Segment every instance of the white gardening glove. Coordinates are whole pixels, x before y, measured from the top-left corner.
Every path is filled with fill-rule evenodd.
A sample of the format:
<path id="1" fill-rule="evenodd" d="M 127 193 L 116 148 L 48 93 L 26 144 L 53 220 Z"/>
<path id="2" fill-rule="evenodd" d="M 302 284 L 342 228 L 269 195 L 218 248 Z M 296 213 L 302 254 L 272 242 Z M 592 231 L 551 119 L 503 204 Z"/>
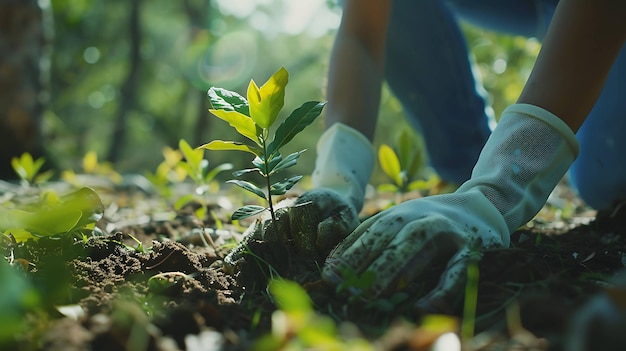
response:
<path id="1" fill-rule="evenodd" d="M 544 204 L 548 196 L 578 154 L 578 143 L 573 133 L 563 121 L 546 110 L 528 104 L 516 104 L 505 110 L 499 123 L 487 142 L 473 171 L 472 177 L 453 193 L 411 200 L 380 213 L 364 222 L 330 253 L 323 271 L 323 278 L 337 284 L 341 283 L 346 274 L 361 274 L 367 271 L 375 272 L 375 282 L 365 296 L 376 296 L 400 290 L 416 281 L 417 277 L 437 262 L 443 262 L 445 269 L 436 288 L 418 301 L 418 306 L 433 311 L 446 312 L 455 304 L 465 282 L 466 270 L 472 253 L 484 248 L 508 246 L 511 232 L 534 217 Z"/>
<path id="2" fill-rule="evenodd" d="M 326 130 L 320 138 L 317 144 L 317 155 L 315 168 L 312 177 L 314 189 L 305 193 L 297 199 L 295 206 L 291 207 L 289 214 L 292 237 L 297 246 L 306 252 L 314 248 L 319 252 L 323 259 L 331 249 L 356 228 L 360 222 L 358 216 L 363 204 L 365 193 L 365 189 L 372 172 L 374 161 L 374 153 L 372 145 L 366 137 L 356 130 L 340 123 L 336 123 Z M 315 218 L 315 223 L 308 223 L 310 218 Z M 311 217 L 312 211 L 315 215 Z"/>

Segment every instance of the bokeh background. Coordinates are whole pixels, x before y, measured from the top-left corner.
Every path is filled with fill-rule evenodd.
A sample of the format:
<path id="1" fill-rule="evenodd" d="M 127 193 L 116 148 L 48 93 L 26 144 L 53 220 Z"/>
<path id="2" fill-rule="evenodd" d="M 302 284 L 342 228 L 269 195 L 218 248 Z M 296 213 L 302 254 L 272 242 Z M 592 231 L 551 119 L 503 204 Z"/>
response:
<path id="1" fill-rule="evenodd" d="M 100 160 L 111 162 L 117 171 L 123 173 L 141 173 L 153 170 L 163 160 L 162 149 L 166 146 L 176 148 L 181 137 L 194 147 L 215 139 L 236 139 L 237 135 L 225 123 L 209 114 L 206 92 L 212 85 L 236 91 L 244 95 L 250 78 L 261 84 L 282 65 L 291 73 L 282 118 L 304 101 L 325 99 L 326 73 L 334 35 L 340 21 L 341 7 L 333 1 L 315 0 L 0 0 L 0 36 L 0 73 L 13 69 L 7 62 L 23 62 L 15 75 L 27 76 L 16 80 L 1 83 L 0 113 L 7 132 L 16 125 L 6 123 L 17 118 L 10 112 L 15 101 L 8 93 L 28 89 L 41 106 L 27 114 L 40 128 L 29 134 L 33 148 L 40 147 L 49 165 L 62 169 L 79 169 L 82 157 L 89 151 L 95 151 Z M 529 73 L 540 46 L 537 40 L 498 34 L 463 24 L 472 55 L 495 114 L 516 99 Z M 407 125 L 400 105 L 385 87 L 375 144 L 391 143 Z M 308 174 L 313 168 L 315 143 L 323 128 L 323 115 L 287 148 L 286 152 L 307 148 L 293 172 Z M 248 154 L 233 152 L 207 152 L 206 156 L 213 165 L 229 161 L 236 165 L 250 162 Z M 18 154 L 24 150 L 23 141 L 3 142 L 3 153 Z M 16 47 L 22 48 L 30 60 L 15 60 Z M 42 84 L 23 84 L 27 78 Z"/>

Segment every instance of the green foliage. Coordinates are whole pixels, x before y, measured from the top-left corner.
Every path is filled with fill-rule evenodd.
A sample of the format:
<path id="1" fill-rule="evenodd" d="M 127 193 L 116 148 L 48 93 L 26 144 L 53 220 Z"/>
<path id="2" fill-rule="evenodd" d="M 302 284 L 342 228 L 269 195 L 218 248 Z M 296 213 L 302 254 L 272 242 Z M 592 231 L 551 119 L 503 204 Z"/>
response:
<path id="1" fill-rule="evenodd" d="M 279 309 L 272 314 L 272 333 L 257 340 L 252 348 L 257 351 L 274 350 L 369 350 L 375 349 L 365 340 L 354 336 L 342 336 L 337 325 L 331 318 L 316 313 L 309 297 L 304 289 L 298 283 L 280 279 L 275 279 L 270 282 L 269 289 Z"/>
<path id="2" fill-rule="evenodd" d="M 217 117 L 225 121 L 242 136 L 249 140 L 245 142 L 216 140 L 198 147 L 202 149 L 241 151 L 254 155 L 252 162 L 253 167 L 236 171 L 232 175 L 239 177 L 248 173 L 258 173 L 266 180 L 265 191 L 250 181 L 236 179 L 227 181 L 257 196 L 267 202 L 273 219 L 275 219 L 272 196 L 284 194 L 296 184 L 303 176 L 297 175 L 272 183 L 271 178 L 279 172 L 296 165 L 298 159 L 305 150 L 298 151 L 283 157 L 280 152 L 281 148 L 291 141 L 299 133 L 319 116 L 325 104 L 324 102 L 310 101 L 303 104 L 292 112 L 276 129 L 273 135 L 270 131 L 284 105 L 285 88 L 288 82 L 288 71 L 280 67 L 261 88 L 251 79 L 247 92 L 247 99 L 234 92 L 219 88 L 211 88 L 207 95 L 214 109 L 208 110 Z M 262 213 L 266 208 L 261 206 L 249 205 L 236 210 L 232 216 L 233 221 Z"/>
<path id="3" fill-rule="evenodd" d="M 23 185 L 29 185 L 40 184 L 50 179 L 53 175 L 53 171 L 49 170 L 45 172 L 40 172 L 41 168 L 45 162 L 45 158 L 39 158 L 35 161 L 30 153 L 24 153 L 19 157 L 13 157 L 11 161 L 11 166 L 19 177 Z"/>
<path id="4" fill-rule="evenodd" d="M 211 183 L 218 174 L 224 171 L 230 170 L 234 167 L 229 163 L 224 163 L 212 169 L 209 168 L 209 161 L 204 158 L 204 150 L 191 147 L 184 139 L 179 140 L 179 148 L 184 158 L 177 163 L 178 168 L 183 170 L 190 179 L 197 185 L 194 193 L 185 195 L 176 201 L 175 205 L 175 209 L 180 209 L 192 201 L 198 201 L 202 206 L 196 210 L 196 217 L 202 220 L 207 216 L 207 204 L 204 196 L 209 190 Z"/>
<path id="5" fill-rule="evenodd" d="M 109 162 L 99 162 L 97 154 L 95 151 L 89 151 L 83 156 L 81 165 L 83 174 L 90 175 L 95 175 L 102 176 L 109 180 L 114 184 L 121 184 L 123 180 L 121 174 L 114 170 L 113 165 Z M 77 187 L 81 187 L 85 185 L 83 181 L 81 181 L 79 176 L 72 170 L 66 170 L 61 173 L 61 178 L 65 181 Z"/>
<path id="6" fill-rule="evenodd" d="M 423 170 L 424 164 L 424 150 L 423 143 L 419 140 L 412 138 L 408 131 L 403 130 L 398 139 L 396 151 L 390 146 L 386 144 L 382 144 L 379 149 L 378 156 L 380 167 L 391 183 L 381 184 L 378 188 L 379 191 L 390 191 L 400 193 L 404 193 L 415 190 L 424 190 L 429 188 L 432 184 L 431 183 L 419 178 Z"/>
<path id="7" fill-rule="evenodd" d="M 233 165 L 229 163 L 224 163 L 217 166 L 213 169 L 209 168 L 209 161 L 204 158 L 204 150 L 192 148 L 186 140 L 180 138 L 178 151 L 165 146 L 162 152 L 164 159 L 158 166 L 154 173 L 146 172 L 146 176 L 161 195 L 167 198 L 172 195 L 171 188 L 173 184 L 180 183 L 189 177 L 196 186 L 193 192 L 180 197 L 174 202 L 174 209 L 179 210 L 191 202 L 197 202 L 201 205 L 195 212 L 197 219 L 205 219 L 208 210 L 205 195 L 212 190 L 213 185 L 218 186 L 214 179 L 219 173 L 232 169 Z"/>
<path id="8" fill-rule="evenodd" d="M 5 342 L 12 340 L 17 333 L 22 332 L 25 324 L 24 313 L 28 311 L 32 311 L 39 307 L 41 303 L 41 298 L 38 292 L 32 286 L 29 281 L 14 268 L 12 263 L 0 258 L 0 286 L 3 286 L 0 290 L 0 322 L 0 347 Z"/>
<path id="9" fill-rule="evenodd" d="M 183 182 L 187 176 L 187 172 L 182 168 L 180 166 L 180 162 L 183 158 L 183 154 L 180 150 L 171 148 L 167 146 L 163 148 L 162 153 L 164 159 L 157 167 L 154 173 L 150 172 L 145 173 L 146 178 L 148 179 L 160 194 L 163 198 L 169 198 L 172 194 L 171 184 L 176 183 Z"/>
<path id="10" fill-rule="evenodd" d="M 96 229 L 95 224 L 103 215 L 104 207 L 98 195 L 91 188 L 83 188 L 61 197 L 52 190 L 42 192 L 38 199 L 32 202 L 13 206 L 0 208 L 0 232 L 6 235 L 11 235 L 19 242 L 46 236 L 51 237 L 68 234 L 83 237 L 93 234 Z"/>

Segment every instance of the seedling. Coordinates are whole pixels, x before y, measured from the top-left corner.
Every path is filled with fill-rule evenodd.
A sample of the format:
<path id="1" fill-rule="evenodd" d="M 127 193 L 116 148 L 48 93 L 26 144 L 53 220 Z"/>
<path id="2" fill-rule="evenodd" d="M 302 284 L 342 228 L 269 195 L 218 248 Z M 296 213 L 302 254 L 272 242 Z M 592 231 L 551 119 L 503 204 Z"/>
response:
<path id="1" fill-rule="evenodd" d="M 250 205 L 237 209 L 230 218 L 236 220 L 256 215 L 269 210 L 273 221 L 277 222 L 273 205 L 272 196 L 283 195 L 303 177 L 298 175 L 273 183 L 272 178 L 280 171 L 295 165 L 299 157 L 305 150 L 298 151 L 283 157 L 279 151 L 300 132 L 317 118 L 323 109 L 325 102 L 312 101 L 306 102 L 296 109 L 280 124 L 272 135 L 270 131 L 284 105 L 285 88 L 288 82 L 288 72 L 281 67 L 266 83 L 260 87 L 251 79 L 247 92 L 247 99 L 234 92 L 214 87 L 208 91 L 208 97 L 213 107 L 210 112 L 217 117 L 229 123 L 239 134 L 248 139 L 246 142 L 215 140 L 199 147 L 211 150 L 231 150 L 247 152 L 255 156 L 251 163 L 255 167 L 236 171 L 232 174 L 236 177 L 253 172 L 258 172 L 265 180 L 265 191 L 253 183 L 239 179 L 228 181 L 265 200 L 269 207 Z"/>
<path id="2" fill-rule="evenodd" d="M 425 181 L 417 179 L 423 165 L 423 158 L 421 148 L 412 139 L 407 131 L 403 131 L 398 140 L 397 154 L 393 148 L 386 144 L 380 146 L 378 155 L 380 165 L 384 173 L 393 183 L 380 185 L 378 190 L 385 191 L 391 191 L 402 194 L 413 190 L 422 189 Z"/>
<path id="3" fill-rule="evenodd" d="M 83 156 L 81 164 L 82 173 L 86 175 L 101 176 L 109 180 L 114 184 L 121 184 L 124 178 L 117 172 L 113 168 L 112 164 L 108 162 L 100 162 L 98 159 L 97 153 L 93 151 L 89 151 Z M 80 176 L 76 174 L 73 170 L 66 170 L 61 173 L 61 178 L 65 181 L 77 187 L 81 187 L 84 186 L 85 181 L 80 179 Z"/>
<path id="4" fill-rule="evenodd" d="M 198 219 L 203 220 L 207 213 L 207 204 L 204 195 L 208 192 L 211 183 L 218 174 L 223 171 L 230 170 L 233 168 L 232 164 L 226 163 L 219 165 L 212 169 L 209 169 L 209 161 L 204 158 L 204 149 L 194 149 L 182 138 L 179 142 L 179 148 L 185 160 L 179 160 L 177 166 L 186 172 L 187 176 L 191 178 L 196 185 L 195 192 L 184 196 L 175 202 L 175 209 L 180 209 L 192 201 L 197 200 L 201 206 L 195 213 Z"/>
<path id="5" fill-rule="evenodd" d="M 273 279 L 269 285 L 269 291 L 278 308 L 271 316 L 272 325 L 270 333 L 256 340 L 252 349 L 257 351 L 274 350 L 301 350 L 305 349 L 326 350 L 374 350 L 373 346 L 366 340 L 358 336 L 347 336 L 340 333 L 341 327 L 330 317 L 320 314 L 315 311 L 313 303 L 305 290 L 296 282 L 280 279 Z"/>
<path id="6" fill-rule="evenodd" d="M 49 170 L 44 172 L 40 172 L 41 168 L 45 162 L 45 158 L 38 158 L 35 161 L 30 153 L 24 153 L 19 157 L 13 157 L 11 161 L 12 167 L 21 180 L 22 185 L 27 186 L 36 184 L 40 184 L 50 179 L 53 175 L 53 171 Z"/>
<path id="7" fill-rule="evenodd" d="M 157 167 L 154 173 L 148 171 L 145 175 L 162 197 L 169 198 L 172 194 L 171 184 L 181 182 L 187 177 L 187 172 L 179 166 L 180 162 L 183 158 L 183 154 L 180 150 L 171 148 L 167 146 L 162 149 L 162 154 L 164 159 Z"/>

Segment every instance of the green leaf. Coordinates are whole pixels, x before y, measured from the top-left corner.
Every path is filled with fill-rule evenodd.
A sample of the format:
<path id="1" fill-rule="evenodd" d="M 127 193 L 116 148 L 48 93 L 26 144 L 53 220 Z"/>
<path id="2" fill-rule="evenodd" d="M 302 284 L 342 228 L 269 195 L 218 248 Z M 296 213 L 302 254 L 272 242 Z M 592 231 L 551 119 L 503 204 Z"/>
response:
<path id="1" fill-rule="evenodd" d="M 399 191 L 399 189 L 397 185 L 388 183 L 383 183 L 385 184 L 381 184 L 376 187 L 376 190 L 381 193 L 393 193 Z"/>
<path id="2" fill-rule="evenodd" d="M 5 231 L 9 228 L 19 228 L 36 236 L 47 236 L 63 234 L 95 224 L 103 215 L 104 207 L 98 195 L 92 190 L 88 188 L 82 188 L 75 192 L 69 194 L 60 198 L 49 197 L 41 199 L 39 203 L 24 206 L 6 211 L 0 211 L 0 231 Z"/>
<path id="3" fill-rule="evenodd" d="M 421 148 L 422 148 L 421 139 L 415 140 L 411 138 L 411 134 L 404 129 L 399 138 L 399 144 L 398 157 L 399 157 L 402 169 L 406 171 L 406 176 L 408 181 L 414 180 L 423 164 Z"/>
<path id="4" fill-rule="evenodd" d="M 236 185 L 266 200 L 267 200 L 267 198 L 264 192 L 259 188 L 255 185 L 249 182 L 241 180 L 228 180 L 227 183 L 231 183 Z"/>
<path id="5" fill-rule="evenodd" d="M 238 209 L 232 214 L 231 219 L 234 220 L 244 219 L 261 213 L 266 210 L 266 208 L 261 206 L 253 205 L 248 205 Z"/>
<path id="6" fill-rule="evenodd" d="M 211 87 L 208 92 L 207 95 L 214 110 L 236 111 L 249 117 L 249 109 L 247 100 L 242 96 L 235 92 L 220 88 Z"/>
<path id="7" fill-rule="evenodd" d="M 275 167 L 282 161 L 282 157 L 280 154 L 276 154 L 275 156 L 270 159 L 266 165 L 263 157 L 256 157 L 252 162 L 254 166 L 258 169 L 263 176 L 268 176 Z"/>
<path id="8" fill-rule="evenodd" d="M 33 327 L 29 322 L 26 316 L 32 313 L 37 313 L 43 306 L 50 307 L 50 303 L 44 304 L 43 301 L 48 301 L 49 295 L 40 288 L 37 290 L 31 283 L 32 278 L 28 275 L 21 272 L 10 265 L 4 258 L 0 260 L 0 277 L 2 285 L 2 289 L 0 289 L 0 311 L 2 311 L 0 318 L 0 341 L 4 345 L 9 345 L 15 342 L 15 335 L 17 335 L 31 331 Z M 7 346 L 5 349 L 14 349 Z"/>
<path id="9" fill-rule="evenodd" d="M 183 161 L 178 161 L 180 162 L 176 165 L 181 169 L 184 170 L 185 174 L 192 178 L 195 178 L 195 171 L 191 164 L 188 163 Z"/>
<path id="10" fill-rule="evenodd" d="M 271 170 L 270 175 L 274 174 L 281 170 L 291 167 L 297 164 L 297 160 L 302 153 L 306 151 L 306 149 L 305 149 L 288 155 L 286 158 L 279 163 Z"/>
<path id="11" fill-rule="evenodd" d="M 268 148 L 268 152 L 270 155 L 276 152 L 293 139 L 295 135 L 302 131 L 306 127 L 312 123 L 320 114 L 326 103 L 324 102 L 310 101 L 303 104 L 289 115 L 279 126 L 274 134 L 274 138 Z"/>
<path id="12" fill-rule="evenodd" d="M 207 208 L 204 206 L 200 206 L 199 208 L 194 211 L 195 217 L 201 220 L 204 220 L 206 216 L 207 212 Z"/>
<path id="13" fill-rule="evenodd" d="M 186 160 L 194 169 L 200 169 L 200 164 L 203 159 L 204 155 L 204 149 L 195 149 L 190 146 L 184 139 L 179 139 L 179 148 L 183 154 L 183 155 Z"/>
<path id="14" fill-rule="evenodd" d="M 411 139 L 409 133 L 406 129 L 403 129 L 398 139 L 398 157 L 400 161 L 401 167 L 406 169 L 411 162 L 414 152 L 412 145 Z"/>
<path id="15" fill-rule="evenodd" d="M 229 125 L 235 129 L 239 134 L 251 140 L 257 144 L 257 145 L 262 146 L 257 135 L 257 127 L 254 121 L 249 117 L 236 111 L 216 110 L 208 110 L 217 117 L 229 123 Z"/>
<path id="16" fill-rule="evenodd" d="M 406 167 L 406 173 L 408 181 L 411 181 L 417 177 L 418 173 L 422 167 L 423 165 L 422 153 L 420 151 L 416 151 L 411 161 Z"/>
<path id="17" fill-rule="evenodd" d="M 4 230 L 4 234 L 8 235 L 11 234 L 16 241 L 18 243 L 27 241 L 28 240 L 37 237 L 34 235 L 29 231 L 23 228 L 6 228 L 6 230 Z"/>
<path id="18" fill-rule="evenodd" d="M 279 308 L 284 311 L 289 313 L 298 312 L 308 312 L 312 311 L 312 303 L 306 291 L 297 283 L 282 279 L 273 279 L 269 285 L 269 291 L 274 297 Z"/>
<path id="19" fill-rule="evenodd" d="M 247 168 L 249 169 L 244 169 L 235 171 L 231 174 L 236 177 L 239 177 L 244 174 L 254 172 L 260 172 L 260 169 L 256 168 Z"/>
<path id="20" fill-rule="evenodd" d="M 41 184 L 46 182 L 52 178 L 53 175 L 54 177 L 54 170 L 48 170 L 46 171 L 41 173 L 36 176 L 34 180 L 35 184 Z"/>
<path id="21" fill-rule="evenodd" d="M 35 177 L 44 163 L 45 162 L 44 158 L 39 158 L 35 161 L 30 153 L 26 152 L 19 157 L 12 157 L 11 162 L 12 167 L 18 176 L 23 180 L 29 183 L 32 183 Z"/>
<path id="22" fill-rule="evenodd" d="M 231 141 L 215 140 L 205 144 L 198 147 L 201 148 L 210 150 L 233 151 L 243 151 L 248 152 L 257 156 L 262 155 L 263 151 L 259 148 L 252 146 L 247 145 L 243 143 L 239 142 Z"/>
<path id="23" fill-rule="evenodd" d="M 209 183 L 210 182 L 220 173 L 224 171 L 228 171 L 234 169 L 233 164 L 229 163 L 225 163 L 219 165 L 211 170 L 207 173 L 205 174 L 204 178 L 205 182 Z"/>
<path id="24" fill-rule="evenodd" d="M 178 199 L 174 204 L 174 208 L 175 210 L 179 210 L 183 208 L 186 205 L 193 201 L 195 198 L 193 194 L 186 194 Z"/>
<path id="25" fill-rule="evenodd" d="M 303 176 L 299 175 L 300 176 L 295 176 L 284 180 L 280 182 L 275 183 L 270 186 L 270 194 L 273 195 L 282 195 L 284 194 L 296 184 Z"/>
<path id="26" fill-rule="evenodd" d="M 272 75 L 269 80 L 259 88 L 253 80 L 250 81 L 247 92 L 250 112 L 250 116 L 254 122 L 262 128 L 267 129 L 272 126 L 284 104 L 285 88 L 288 82 L 288 73 L 285 68 L 281 68 Z"/>
<path id="27" fill-rule="evenodd" d="M 393 180 L 398 186 L 402 186 L 403 183 L 401 177 L 401 169 L 399 160 L 396 154 L 391 147 L 385 144 L 382 144 L 379 149 L 379 160 L 381 167 L 385 174 Z"/>

